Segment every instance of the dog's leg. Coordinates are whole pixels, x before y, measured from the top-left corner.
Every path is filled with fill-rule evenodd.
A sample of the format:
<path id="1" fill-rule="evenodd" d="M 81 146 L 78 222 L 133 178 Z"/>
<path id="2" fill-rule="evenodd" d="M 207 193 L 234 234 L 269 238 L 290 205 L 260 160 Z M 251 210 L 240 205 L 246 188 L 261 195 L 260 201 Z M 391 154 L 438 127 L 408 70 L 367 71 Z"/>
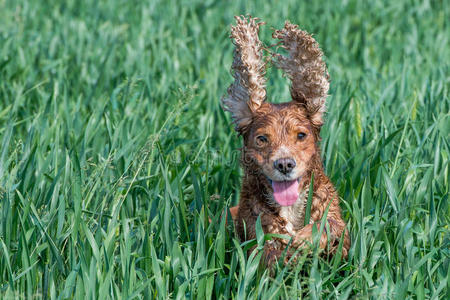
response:
<path id="1" fill-rule="evenodd" d="M 276 262 L 278 262 L 283 252 L 280 246 L 276 245 L 277 241 L 268 241 L 264 246 L 264 252 L 263 256 L 265 264 L 270 268 L 272 268 Z"/>
<path id="2" fill-rule="evenodd" d="M 239 205 L 232 207 L 229 208 L 233 221 L 236 221 L 238 217 Z"/>
<path id="3" fill-rule="evenodd" d="M 320 248 L 325 249 L 329 246 L 329 252 L 334 253 L 337 249 L 342 235 L 344 235 L 343 247 L 342 251 L 343 257 L 347 256 L 350 245 L 350 241 L 348 233 L 345 227 L 346 225 L 341 216 L 338 201 L 333 201 L 330 203 L 321 199 L 335 199 L 335 195 L 326 194 L 319 198 L 321 194 L 319 190 L 318 196 L 314 197 L 311 209 L 311 218 L 314 224 L 308 224 L 297 233 L 294 240 L 294 245 L 303 246 L 307 240 L 307 242 L 311 243 L 313 239 L 313 226 L 316 226 L 318 233 L 319 231 L 322 218 L 329 204 L 329 209 L 327 215 L 327 224 L 325 224 L 324 229 L 320 238 L 320 242 L 319 244 Z"/>

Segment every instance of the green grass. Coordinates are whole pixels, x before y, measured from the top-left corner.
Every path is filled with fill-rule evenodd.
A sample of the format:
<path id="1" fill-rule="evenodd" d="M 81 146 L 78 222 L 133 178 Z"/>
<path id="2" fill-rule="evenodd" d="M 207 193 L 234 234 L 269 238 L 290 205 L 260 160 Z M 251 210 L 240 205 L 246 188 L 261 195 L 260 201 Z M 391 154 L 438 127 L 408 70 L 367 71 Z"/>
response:
<path id="1" fill-rule="evenodd" d="M 124 298 L 256 299 L 309 298 L 439 299 L 449 297 L 449 109 L 450 7 L 448 1 L 313 1 L 232 2 L 198 1 L 0 1 L 0 298 L 66 298 L 87 299 Z M 233 131 L 229 116 L 223 113 L 218 102 L 232 80 L 229 71 L 232 59 L 232 45 L 227 36 L 234 15 L 248 13 L 267 21 L 260 36 L 270 44 L 271 26 L 278 28 L 288 19 L 314 34 L 324 51 L 332 80 L 326 122 L 321 134 L 324 164 L 341 197 L 343 214 L 351 231 L 352 245 L 348 260 L 323 260 L 315 255 L 304 257 L 294 269 L 280 268 L 272 278 L 258 265 L 260 256 L 246 257 L 247 244 L 241 245 L 223 216 L 227 208 L 237 202 L 240 183 L 239 154 L 240 140 Z M 277 70 L 269 69 L 269 100 L 279 102 L 289 99 L 288 83 Z"/>

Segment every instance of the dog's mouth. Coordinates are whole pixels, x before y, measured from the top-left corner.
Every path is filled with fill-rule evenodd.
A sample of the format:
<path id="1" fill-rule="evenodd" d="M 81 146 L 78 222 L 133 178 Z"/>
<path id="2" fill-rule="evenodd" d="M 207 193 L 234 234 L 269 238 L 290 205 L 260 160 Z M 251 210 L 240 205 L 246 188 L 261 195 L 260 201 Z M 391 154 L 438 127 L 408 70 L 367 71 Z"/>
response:
<path id="1" fill-rule="evenodd" d="M 273 189 L 273 196 L 275 200 L 279 205 L 284 206 L 291 206 L 296 202 L 299 197 L 299 186 L 300 178 L 293 180 L 279 181 L 275 181 L 268 179 Z"/>

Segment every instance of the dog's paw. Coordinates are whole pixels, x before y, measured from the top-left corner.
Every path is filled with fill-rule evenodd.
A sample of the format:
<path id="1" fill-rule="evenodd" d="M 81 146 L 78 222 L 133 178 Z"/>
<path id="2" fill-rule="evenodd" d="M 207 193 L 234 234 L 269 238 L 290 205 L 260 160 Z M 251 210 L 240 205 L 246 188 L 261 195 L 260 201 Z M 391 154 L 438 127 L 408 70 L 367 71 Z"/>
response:
<path id="1" fill-rule="evenodd" d="M 294 238 L 293 243 L 294 247 L 303 247 L 312 245 L 313 241 L 314 241 L 313 236 L 313 226 L 316 226 L 317 229 L 317 235 L 319 231 L 319 226 L 317 226 L 319 224 L 308 224 L 299 231 Z M 327 238 L 328 240 L 327 233 L 323 232 L 320 238 L 320 240 L 319 244 L 320 248 L 325 249 L 327 246 Z"/>

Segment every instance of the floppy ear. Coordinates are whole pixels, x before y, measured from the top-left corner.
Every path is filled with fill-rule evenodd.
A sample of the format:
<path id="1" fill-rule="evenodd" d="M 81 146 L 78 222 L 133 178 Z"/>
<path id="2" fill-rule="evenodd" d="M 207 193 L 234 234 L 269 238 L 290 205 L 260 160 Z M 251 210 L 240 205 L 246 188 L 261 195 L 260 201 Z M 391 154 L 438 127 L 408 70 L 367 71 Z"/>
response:
<path id="1" fill-rule="evenodd" d="M 264 74 L 265 72 L 265 65 L 263 58 L 262 50 L 263 46 L 258 37 L 259 27 L 262 23 L 257 23 L 258 19 L 249 17 L 249 19 L 243 16 L 239 17 L 236 16 L 236 25 L 231 27 L 231 37 L 236 47 L 234 53 L 234 57 L 232 65 L 232 69 L 234 81 L 227 90 L 227 95 L 221 99 L 222 105 L 225 111 L 230 111 L 236 131 L 243 133 L 247 127 L 251 122 L 253 114 L 261 105 L 265 99 L 266 95 Z"/>
<path id="2" fill-rule="evenodd" d="M 301 103 L 305 107 L 314 126 L 319 128 L 323 123 L 323 115 L 326 110 L 325 104 L 329 89 L 328 74 L 325 63 L 322 59 L 323 54 L 314 38 L 305 31 L 298 29 L 298 26 L 286 21 L 284 28 L 273 33 L 272 37 L 280 40 L 281 47 L 287 50 L 289 56 L 285 56 L 275 53 L 272 54 L 275 59 L 273 64 L 285 71 L 292 83 L 291 88 L 291 94 L 292 100 Z"/>

